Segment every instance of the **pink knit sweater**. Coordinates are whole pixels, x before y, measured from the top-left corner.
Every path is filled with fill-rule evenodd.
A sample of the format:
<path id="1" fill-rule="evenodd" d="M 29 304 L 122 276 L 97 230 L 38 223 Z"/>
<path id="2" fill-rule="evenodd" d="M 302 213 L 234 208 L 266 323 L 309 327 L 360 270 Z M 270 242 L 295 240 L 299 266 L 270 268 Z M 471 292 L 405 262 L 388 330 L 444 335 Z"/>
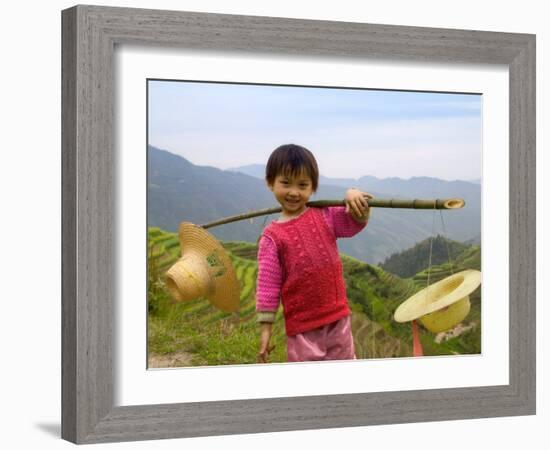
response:
<path id="1" fill-rule="evenodd" d="M 260 239 L 258 254 L 258 262 L 259 268 L 258 273 L 256 295 L 257 302 L 256 307 L 259 321 L 272 322 L 280 302 L 283 285 L 288 279 L 288 274 L 284 273 L 285 261 L 280 260 L 280 252 L 270 232 L 270 225 Z M 322 216 L 328 228 L 335 253 L 337 256 L 336 239 L 342 237 L 352 237 L 365 227 L 366 223 L 357 222 L 346 212 L 344 207 L 331 207 L 322 209 Z M 300 236 L 302 242 L 315 242 L 315 237 Z M 282 224 L 287 224 L 291 222 L 301 220 L 305 213 L 300 216 Z M 311 231 L 306 227 L 302 229 L 302 233 Z M 301 274 L 292 274 L 296 276 Z M 343 280 L 334 280 L 339 282 Z"/>

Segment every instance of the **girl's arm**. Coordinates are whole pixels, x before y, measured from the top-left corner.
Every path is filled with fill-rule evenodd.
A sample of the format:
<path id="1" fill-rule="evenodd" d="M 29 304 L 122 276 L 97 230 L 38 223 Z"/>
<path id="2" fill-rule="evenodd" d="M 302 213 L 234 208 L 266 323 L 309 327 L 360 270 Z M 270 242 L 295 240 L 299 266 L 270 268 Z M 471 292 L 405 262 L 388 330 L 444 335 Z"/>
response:
<path id="1" fill-rule="evenodd" d="M 259 243 L 258 256 L 258 273 L 256 287 L 256 309 L 259 322 L 273 322 L 279 305 L 282 282 L 282 268 L 279 259 L 277 248 L 274 242 L 268 237 L 262 236 Z"/>
<path id="2" fill-rule="evenodd" d="M 257 320 L 260 324 L 260 347 L 257 358 L 259 363 L 267 363 L 269 355 L 275 347 L 269 345 L 272 332 L 272 325 L 274 321 L 279 304 L 281 285 L 282 287 L 282 271 L 275 242 L 263 235 L 260 240 L 258 252 L 258 273 L 256 289 L 256 302 Z"/>
<path id="3" fill-rule="evenodd" d="M 269 342 L 271 337 L 272 331 L 272 323 L 261 323 L 260 334 L 261 335 L 260 340 L 260 349 L 258 355 L 258 363 L 267 363 L 269 355 L 273 350 L 276 346 L 269 346 Z"/>
<path id="4" fill-rule="evenodd" d="M 345 211 L 351 215 L 356 221 L 365 223 L 368 221 L 370 214 L 370 208 L 368 204 L 368 199 L 374 197 L 370 194 L 354 188 L 350 188 L 346 193 L 345 199 L 346 207 Z"/>
<path id="5" fill-rule="evenodd" d="M 335 238 L 348 238 L 354 236 L 366 227 L 370 214 L 370 209 L 365 198 L 373 198 L 370 194 L 354 189 L 349 189 L 346 194 L 346 207 L 333 207 L 323 208 L 324 217 L 329 227 L 333 232 Z M 361 215 L 360 209 L 363 208 L 363 202 L 367 203 L 365 208 L 365 212 Z M 354 207 L 359 210 L 359 213 L 354 213 Z M 357 206 L 358 200 L 362 206 Z M 361 198 L 357 198 L 358 192 Z"/>

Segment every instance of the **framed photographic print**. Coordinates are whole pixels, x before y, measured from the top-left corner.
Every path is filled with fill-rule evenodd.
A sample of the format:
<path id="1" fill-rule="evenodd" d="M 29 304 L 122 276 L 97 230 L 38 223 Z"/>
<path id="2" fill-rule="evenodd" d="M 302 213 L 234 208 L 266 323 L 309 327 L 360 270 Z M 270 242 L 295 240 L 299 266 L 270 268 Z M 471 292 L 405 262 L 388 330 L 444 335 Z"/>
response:
<path id="1" fill-rule="evenodd" d="M 204 298 L 172 304 L 170 292 L 163 280 L 170 269 L 179 275 L 178 227 L 182 221 L 203 224 L 250 210 L 262 210 L 276 201 L 263 180 L 269 153 L 286 140 L 295 139 L 310 148 L 320 169 L 318 188 L 308 199 L 344 198 L 348 188 L 355 186 L 378 197 L 421 197 L 429 193 L 463 198 L 468 206 L 455 210 L 377 208 L 376 219 L 370 221 L 364 232 L 338 241 L 343 255 L 343 272 L 353 313 L 352 320 L 355 354 L 358 359 L 399 357 L 412 355 L 411 325 L 392 321 L 393 312 L 411 293 L 464 270 L 481 270 L 481 94 L 445 93 L 367 89 L 151 79 L 147 81 L 148 128 L 147 167 L 148 287 L 148 365 L 156 368 L 256 363 L 257 326 L 254 313 L 259 265 L 257 258 L 259 238 L 272 216 L 209 227 L 229 253 L 239 282 L 239 311 L 224 311 Z M 481 288 L 475 287 L 467 320 L 456 329 L 461 320 L 423 333 L 423 356 L 481 354 Z M 273 337 L 278 342 L 269 362 L 286 362 L 284 327 L 279 313 Z M 507 97 L 505 72 L 500 75 L 503 101 Z M 362 72 L 363 81 L 374 78 L 372 65 L 368 76 Z M 305 64 L 293 71 L 305 73 Z M 175 66 L 176 55 L 170 55 L 171 65 Z M 485 100 L 484 108 L 490 111 L 489 100 Z M 479 84 L 482 77 L 477 70 L 476 79 Z M 484 99 L 491 94 L 484 88 Z"/>
<path id="2" fill-rule="evenodd" d="M 217 435 L 528 414 L 535 412 L 535 37 L 530 35 L 89 6 L 76 6 L 63 12 L 63 438 L 82 443 Z M 205 298 L 171 305 L 164 274 L 179 258 L 178 223 L 204 224 L 219 218 L 276 204 L 264 180 L 265 164 L 274 147 L 292 142 L 309 147 L 318 161 L 321 178 L 316 198 L 343 198 L 347 187 L 374 191 L 375 199 L 393 191 L 397 197 L 435 191 L 413 183 L 437 180 L 439 192 L 459 192 L 468 206 L 462 211 L 396 211 L 374 207 L 367 228 L 340 248 L 351 307 L 357 360 L 286 364 L 285 339 L 281 317 L 270 364 L 257 364 L 258 329 L 253 318 L 257 240 L 271 217 L 265 216 L 209 230 L 230 255 L 239 285 L 240 311 L 222 311 Z M 392 321 L 396 307 L 425 282 L 454 274 L 455 268 L 482 270 L 483 282 L 471 299 L 468 319 L 452 331 L 420 327 L 424 358 L 412 358 L 414 327 Z M 403 268 L 403 252 L 420 244 L 429 249 L 429 266 Z M 400 188 L 385 188 L 392 178 L 409 181 Z"/>

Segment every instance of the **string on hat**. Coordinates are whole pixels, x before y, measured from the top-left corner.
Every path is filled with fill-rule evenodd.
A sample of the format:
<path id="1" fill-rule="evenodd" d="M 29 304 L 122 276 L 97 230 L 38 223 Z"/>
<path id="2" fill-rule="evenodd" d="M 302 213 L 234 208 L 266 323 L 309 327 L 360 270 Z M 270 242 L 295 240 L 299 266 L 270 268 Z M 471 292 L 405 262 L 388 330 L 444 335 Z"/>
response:
<path id="1" fill-rule="evenodd" d="M 432 218 L 432 226 L 430 238 L 430 246 L 428 262 L 427 281 L 425 292 L 426 298 L 428 295 L 428 289 L 430 285 L 430 277 L 432 266 L 433 244 L 433 240 L 435 232 L 435 228 L 436 206 L 434 201 L 434 206 Z M 416 320 L 412 320 L 413 342 L 413 356 L 423 356 L 423 351 L 420 339 Z M 445 222 L 443 217 L 442 210 L 440 210 L 440 215 L 442 227 L 442 234 L 446 249 L 451 274 L 454 275 L 454 270 L 452 261 L 450 255 L 449 243 L 447 237 Z"/>

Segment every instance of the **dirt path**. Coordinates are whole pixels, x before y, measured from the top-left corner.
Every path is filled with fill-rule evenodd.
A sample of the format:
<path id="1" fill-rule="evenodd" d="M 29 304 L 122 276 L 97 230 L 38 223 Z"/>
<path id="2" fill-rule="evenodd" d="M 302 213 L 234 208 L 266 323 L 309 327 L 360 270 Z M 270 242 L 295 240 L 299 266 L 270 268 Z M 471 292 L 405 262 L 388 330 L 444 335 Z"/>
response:
<path id="1" fill-rule="evenodd" d="M 193 355 L 189 353 L 182 351 L 163 355 L 157 354 L 150 354 L 148 361 L 148 367 L 151 368 L 184 367 L 193 365 L 192 363 Z"/>

